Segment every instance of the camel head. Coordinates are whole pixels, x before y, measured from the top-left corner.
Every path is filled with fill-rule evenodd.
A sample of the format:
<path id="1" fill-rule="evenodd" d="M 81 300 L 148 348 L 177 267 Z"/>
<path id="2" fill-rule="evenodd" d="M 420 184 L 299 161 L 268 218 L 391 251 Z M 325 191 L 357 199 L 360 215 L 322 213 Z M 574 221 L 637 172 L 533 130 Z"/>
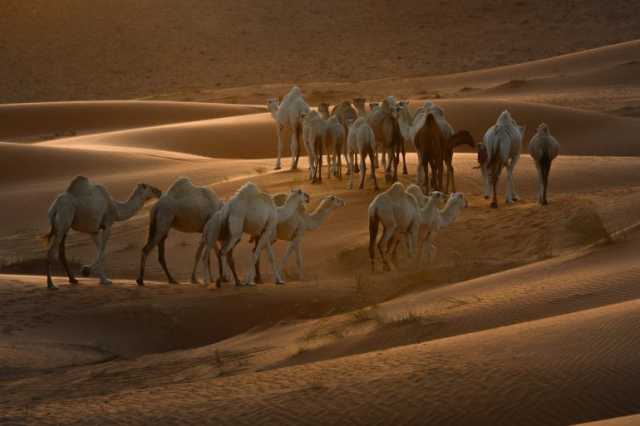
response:
<path id="1" fill-rule="evenodd" d="M 267 108 L 270 112 L 274 113 L 278 111 L 280 102 L 275 98 L 269 98 L 267 101 Z"/>
<path id="2" fill-rule="evenodd" d="M 456 192 L 451 194 L 447 203 L 447 204 L 454 205 L 454 204 L 462 208 L 464 208 L 468 207 L 468 202 L 464 196 L 464 194 L 460 192 Z"/>
<path id="3" fill-rule="evenodd" d="M 398 101 L 397 106 L 403 108 L 408 107 L 410 102 L 409 100 L 400 100 L 402 101 Z"/>
<path id="4" fill-rule="evenodd" d="M 144 201 L 154 198 L 160 198 L 162 194 L 162 191 L 155 187 L 144 183 L 140 183 L 142 184 L 138 184 L 135 190 L 135 193 L 140 195 Z"/>
<path id="5" fill-rule="evenodd" d="M 357 110 L 364 110 L 365 108 L 366 99 L 362 97 L 357 97 L 359 98 L 354 98 L 352 101 Z"/>
<path id="6" fill-rule="evenodd" d="M 549 129 L 546 123 L 541 123 L 538 127 L 537 132 L 541 134 L 548 135 L 549 133 Z"/>
<path id="7" fill-rule="evenodd" d="M 293 201 L 298 203 L 300 205 L 307 203 L 309 203 L 310 199 L 310 198 L 309 194 L 305 192 L 300 189 L 291 189 L 289 193 L 287 198 L 287 202 Z"/>
<path id="8" fill-rule="evenodd" d="M 332 207 L 336 208 L 341 207 L 345 207 L 346 203 L 343 199 L 334 195 L 330 195 L 325 198 L 325 201 Z"/>

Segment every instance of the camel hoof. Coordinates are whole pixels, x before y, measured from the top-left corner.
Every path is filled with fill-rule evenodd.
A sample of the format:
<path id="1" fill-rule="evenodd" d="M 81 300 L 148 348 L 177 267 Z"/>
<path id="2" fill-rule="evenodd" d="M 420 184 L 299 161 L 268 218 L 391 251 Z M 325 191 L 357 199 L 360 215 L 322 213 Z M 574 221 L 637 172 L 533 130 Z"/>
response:
<path id="1" fill-rule="evenodd" d="M 69 278 L 69 282 L 70 284 L 74 284 L 74 285 L 79 283 L 77 279 L 75 278 Z"/>
<path id="2" fill-rule="evenodd" d="M 280 170 L 282 168 L 281 165 L 276 165 L 274 169 L 275 170 Z"/>
<path id="3" fill-rule="evenodd" d="M 85 265 L 81 267 L 81 275 L 84 277 L 89 277 L 91 273 L 91 269 L 89 266 Z"/>
<path id="4" fill-rule="evenodd" d="M 282 281 L 276 281 L 275 284 L 278 285 L 284 285 L 285 283 L 285 282 L 281 280 Z"/>
<path id="5" fill-rule="evenodd" d="M 110 286 L 112 285 L 112 281 L 107 279 L 108 280 L 101 280 L 100 283 L 102 286 Z"/>
<path id="6" fill-rule="evenodd" d="M 495 209 L 499 207 L 498 206 L 497 202 L 492 202 L 490 205 L 490 207 Z"/>
<path id="7" fill-rule="evenodd" d="M 172 279 L 172 280 L 169 281 L 169 284 L 176 285 L 177 285 L 180 283 L 178 282 L 177 281 Z"/>
<path id="8" fill-rule="evenodd" d="M 197 279 L 193 278 L 190 281 L 190 283 L 195 285 L 199 285 L 200 283 Z M 204 284 L 207 285 L 207 283 Z"/>
<path id="9" fill-rule="evenodd" d="M 136 282 L 138 286 L 144 286 L 144 282 L 143 279 L 139 278 L 135 280 L 137 281 Z"/>
<path id="10" fill-rule="evenodd" d="M 548 205 L 548 204 L 547 200 L 543 200 L 541 204 L 541 205 L 546 206 L 544 205 Z"/>
<path id="11" fill-rule="evenodd" d="M 58 287 L 53 284 L 54 283 L 50 283 L 47 285 L 47 289 L 50 290 L 58 290 Z"/>

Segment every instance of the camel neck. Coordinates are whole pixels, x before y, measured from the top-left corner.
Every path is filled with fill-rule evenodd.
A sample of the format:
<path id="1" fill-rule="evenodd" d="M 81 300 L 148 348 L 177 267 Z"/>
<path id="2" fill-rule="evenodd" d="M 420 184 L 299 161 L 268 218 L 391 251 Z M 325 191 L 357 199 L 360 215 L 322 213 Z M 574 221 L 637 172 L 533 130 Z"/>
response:
<path id="1" fill-rule="evenodd" d="M 277 120 L 277 117 L 278 107 L 272 104 L 271 103 L 268 107 L 268 109 L 271 114 L 273 118 Z"/>
<path id="2" fill-rule="evenodd" d="M 305 228 L 308 230 L 314 230 L 318 228 L 323 222 L 332 210 L 331 205 L 330 207 L 327 203 L 325 199 L 312 213 L 306 216 L 305 221 Z"/>
<path id="3" fill-rule="evenodd" d="M 277 207 L 278 222 L 282 222 L 286 221 L 295 213 L 299 206 L 297 202 L 292 199 L 287 199 L 284 205 Z"/>
<path id="4" fill-rule="evenodd" d="M 126 220 L 130 218 L 138 211 L 143 207 L 144 201 L 140 195 L 135 191 L 129 198 L 126 202 L 122 202 L 116 201 L 114 202 L 116 210 L 116 221 L 122 221 Z"/>

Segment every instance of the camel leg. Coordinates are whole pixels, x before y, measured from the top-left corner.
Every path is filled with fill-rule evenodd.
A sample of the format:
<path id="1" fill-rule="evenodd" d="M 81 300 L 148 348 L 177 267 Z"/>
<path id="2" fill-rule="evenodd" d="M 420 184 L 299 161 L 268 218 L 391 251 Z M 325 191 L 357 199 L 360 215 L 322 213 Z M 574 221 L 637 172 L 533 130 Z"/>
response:
<path id="1" fill-rule="evenodd" d="M 408 170 L 406 162 L 406 146 L 404 142 L 403 141 L 402 147 L 402 151 L 403 169 L 403 175 L 408 175 Z"/>
<path id="2" fill-rule="evenodd" d="M 290 255 L 293 254 L 294 250 L 294 245 L 292 240 L 287 246 L 287 248 L 283 257 L 281 264 L 281 269 L 283 272 L 286 268 Z"/>
<path id="3" fill-rule="evenodd" d="M 293 242 L 294 248 L 295 246 L 296 261 L 298 273 L 298 278 L 301 282 L 304 278 L 304 272 L 303 259 L 302 252 L 300 246 L 300 241 L 301 240 L 297 239 Z"/>
<path id="4" fill-rule="evenodd" d="M 375 156 L 370 153 L 369 155 L 370 161 L 371 170 L 371 174 L 374 184 L 374 189 L 379 192 L 379 187 L 377 181 L 375 172 L 375 168 L 374 164 Z M 364 165 L 364 161 L 362 161 L 363 166 Z"/>
<path id="5" fill-rule="evenodd" d="M 199 284 L 196 274 L 198 264 L 202 253 L 205 246 L 205 242 L 201 240 L 196 251 L 195 260 L 190 280 L 191 284 Z M 206 253 L 206 261 L 209 272 L 209 276 L 211 274 L 210 269 L 210 258 L 209 253 L 210 253 L 209 249 Z M 202 261 L 205 261 L 204 257 Z"/>
<path id="6" fill-rule="evenodd" d="M 278 123 L 276 123 L 277 139 L 277 157 L 276 161 L 275 170 L 277 170 L 281 169 L 282 144 L 282 126 Z"/>
<path id="7" fill-rule="evenodd" d="M 364 187 L 364 185 L 366 173 L 366 168 L 365 161 L 366 157 L 362 152 L 360 155 L 360 168 L 361 176 L 359 188 L 361 191 Z"/>
<path id="8" fill-rule="evenodd" d="M 481 169 L 483 181 L 483 194 L 485 199 L 489 199 L 491 194 L 490 176 L 490 172 L 488 168 L 488 166 L 483 164 L 482 166 L 481 164 Z"/>
<path id="9" fill-rule="evenodd" d="M 451 186 L 451 192 L 454 193 L 456 192 L 455 177 L 454 169 L 452 165 L 450 165 L 448 171 L 448 177 L 450 174 Z"/>
<path id="10" fill-rule="evenodd" d="M 259 261 L 262 248 L 265 246 L 265 241 L 267 238 L 268 231 L 264 231 L 259 237 L 256 242 L 256 246 L 251 255 L 251 259 L 248 270 L 244 285 L 245 284 L 250 286 L 255 285 L 255 274 L 256 276 L 255 264 Z"/>
<path id="11" fill-rule="evenodd" d="M 547 205 L 548 203 L 547 199 L 548 179 L 549 174 L 551 165 L 550 161 L 549 164 L 544 167 L 542 171 L 542 205 Z"/>
<path id="12" fill-rule="evenodd" d="M 347 157 L 347 165 L 348 169 L 349 177 L 348 189 L 353 189 L 354 164 L 353 153 L 349 153 Z"/>
<path id="13" fill-rule="evenodd" d="M 96 266 L 98 262 L 98 255 L 100 251 L 101 241 L 101 236 L 100 231 L 95 233 L 91 233 L 90 236 L 96 248 L 96 257 L 91 265 L 83 265 L 81 269 L 81 275 L 85 277 L 89 277 L 92 271 L 94 271 Z"/>
<path id="14" fill-rule="evenodd" d="M 265 247 L 267 252 L 268 258 L 272 268 L 276 284 L 284 284 L 284 280 L 274 254 L 272 246 L 269 239 Z"/>
<path id="15" fill-rule="evenodd" d="M 174 215 L 169 215 L 164 217 L 156 211 L 152 210 L 152 215 L 149 228 L 149 233 L 147 241 L 141 252 L 141 256 L 139 273 L 136 281 L 138 285 L 143 286 L 144 284 L 144 275 L 147 257 L 162 239 L 166 239 L 174 219 Z"/>
<path id="16" fill-rule="evenodd" d="M 102 234 L 100 240 L 100 245 L 98 257 L 95 264 L 94 269 L 99 277 L 101 285 L 109 285 L 113 282 L 106 276 L 103 265 L 104 259 L 106 255 L 106 249 L 111 230 L 111 226 L 109 225 L 102 230 Z"/>
<path id="17" fill-rule="evenodd" d="M 261 275 L 260 268 L 260 259 L 259 257 L 255 264 L 256 275 L 255 280 L 256 284 L 262 284 L 263 282 Z M 253 252 L 255 252 L 257 248 L 258 244 L 258 240 L 256 240 Z"/>
<path id="18" fill-rule="evenodd" d="M 60 253 L 63 249 L 59 247 L 66 237 L 66 235 L 71 227 L 75 211 L 72 206 L 64 205 L 61 204 L 53 218 L 51 225 L 51 232 L 48 243 L 47 260 L 46 264 L 47 284 L 47 288 L 53 290 L 57 289 L 53 282 L 51 274 L 51 266 L 55 260 L 56 252 L 56 248 Z"/>
<path id="19" fill-rule="evenodd" d="M 47 277 L 47 289 L 57 289 L 53 282 L 51 274 L 51 266 L 55 259 L 56 248 L 60 246 L 61 238 L 54 234 L 51 237 L 47 254 L 47 261 L 46 265 Z"/>
<path id="20" fill-rule="evenodd" d="M 515 156 L 509 163 L 509 166 L 508 171 L 510 175 L 511 189 L 512 200 L 515 201 L 519 201 L 520 198 L 516 191 L 515 187 L 515 183 L 513 177 L 513 172 L 517 163 L 519 159 L 519 156 Z"/>
<path id="21" fill-rule="evenodd" d="M 70 284 L 77 284 L 78 280 L 75 277 L 70 270 L 66 257 L 65 247 L 66 239 L 66 235 L 64 235 L 61 240 L 59 244 L 59 258 L 67 274 Z"/>
<path id="22" fill-rule="evenodd" d="M 497 185 L 499 174 L 499 166 L 495 165 L 493 169 L 491 176 L 491 180 L 492 196 L 491 208 L 496 208 L 498 207 L 497 200 Z"/>
<path id="23" fill-rule="evenodd" d="M 396 226 L 395 222 L 389 226 L 383 225 L 383 235 L 377 245 L 380 254 L 383 262 L 383 271 L 390 271 L 391 269 L 389 261 L 386 255 L 386 249 L 388 246 L 389 241 L 393 236 L 395 232 Z"/>
<path id="24" fill-rule="evenodd" d="M 298 166 L 299 154 L 299 148 L 298 133 L 297 129 L 293 129 L 291 133 L 290 146 L 291 157 L 292 161 L 291 170 L 297 170 Z"/>
<path id="25" fill-rule="evenodd" d="M 234 248 L 240 240 L 242 236 L 242 223 L 230 217 L 227 225 L 228 229 L 227 237 L 221 247 L 219 257 L 222 261 L 219 266 L 219 275 L 217 281 L 218 287 L 221 284 L 223 275 L 223 262 L 227 261 L 233 273 L 235 285 L 237 286 L 241 285 L 238 279 L 231 253 Z M 253 270 L 254 260 L 251 270 Z"/>
<path id="26" fill-rule="evenodd" d="M 360 172 L 358 164 L 358 153 L 356 152 L 352 153 L 352 154 L 354 158 L 353 165 L 353 171 L 354 173 L 358 173 Z"/>
<path id="27" fill-rule="evenodd" d="M 158 259 L 161 266 L 170 284 L 179 284 L 173 277 L 170 273 L 167 266 L 165 255 L 165 249 L 166 237 L 165 237 L 159 241 L 158 246 Z"/>

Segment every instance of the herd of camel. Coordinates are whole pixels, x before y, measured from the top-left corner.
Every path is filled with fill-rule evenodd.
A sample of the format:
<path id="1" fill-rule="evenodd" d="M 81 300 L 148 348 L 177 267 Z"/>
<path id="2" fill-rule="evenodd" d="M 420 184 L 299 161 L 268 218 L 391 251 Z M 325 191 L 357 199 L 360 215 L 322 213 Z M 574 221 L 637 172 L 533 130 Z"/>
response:
<path id="1" fill-rule="evenodd" d="M 281 102 L 271 98 L 267 105 L 276 123 L 278 141 L 276 169 L 281 168 L 282 142 L 289 139 L 293 170 L 297 168 L 300 153 L 298 143 L 301 138 L 309 155 L 309 177 L 312 182 L 322 182 L 323 154 L 327 156 L 328 176 L 342 177 L 342 156 L 345 158 L 351 189 L 354 173 L 360 173 L 360 189 L 364 186 L 366 171 L 365 158 L 370 160 L 370 172 L 376 191 L 378 187 L 375 175 L 380 153 L 386 181 L 393 182 L 388 189 L 375 197 L 368 208 L 370 237 L 369 250 L 371 266 L 375 271 L 375 250 L 377 246 L 385 271 L 391 268 L 390 258 L 396 258 L 399 244 L 403 240 L 410 256 L 433 256 L 433 239 L 439 231 L 453 222 L 467 203 L 463 193 L 456 192 L 452 160 L 454 147 L 464 144 L 477 148 L 478 158 L 484 181 L 484 198 L 492 197 L 491 207 L 497 207 L 496 185 L 503 168 L 507 169 L 507 204 L 518 199 L 513 183 L 513 171 L 520 155 L 525 128 L 519 124 L 504 110 L 477 145 L 468 130 L 454 132 L 441 107 L 428 101 L 412 115 L 407 101 L 397 101 L 391 96 L 378 103 L 371 103 L 367 112 L 363 98 L 342 102 L 329 111 L 329 104 L 320 104 L 316 111 L 308 107 L 298 87 L 293 87 Z M 299 189 L 279 194 L 265 194 L 253 182 L 247 182 L 225 203 L 210 188 L 194 186 L 189 178 L 183 177 L 176 180 L 166 192 L 147 184 L 138 184 L 126 202 L 115 201 L 103 186 L 93 183 L 85 177 L 76 176 L 63 194 L 57 196 L 48 211 L 50 230 L 44 237 L 47 243 L 47 288 L 55 289 L 51 274 L 51 266 L 57 254 L 72 285 L 78 282 L 67 262 L 64 243 L 70 229 L 90 235 L 98 249 L 94 263 L 81 267 L 82 276 L 96 275 L 102 284 L 111 284 L 103 269 L 107 243 L 113 223 L 131 218 L 151 199 L 159 199 L 150 210 L 148 240 L 142 250 L 137 284 L 144 285 L 145 260 L 157 245 L 159 262 L 170 283 L 176 283 L 166 264 L 165 243 L 170 230 L 202 234 L 191 275 L 191 283 L 197 283 L 196 272 L 201 262 L 205 273 L 205 285 L 212 280 L 210 253 L 214 247 L 218 262 L 217 287 L 232 275 L 235 284 L 241 286 L 231 253 L 246 233 L 254 244 L 245 283 L 249 285 L 261 282 L 259 263 L 261 251 L 266 250 L 275 282 L 283 284 L 282 267 L 291 255 L 295 254 L 299 279 L 304 275 L 301 243 L 306 231 L 318 228 L 332 211 L 345 205 L 345 201 L 334 195 L 325 197 L 313 212 L 307 213 L 308 194 Z M 541 124 L 528 144 L 538 172 L 540 204 L 546 204 L 547 184 L 551 163 L 558 154 L 560 146 L 545 124 Z M 406 186 L 397 181 L 397 170 L 402 155 L 403 173 L 407 174 L 405 155 L 407 143 L 411 143 L 418 154 L 417 184 Z M 287 241 L 288 246 L 280 266 L 276 260 L 271 244 L 278 240 Z M 441 209 L 449 187 L 453 191 Z M 377 237 L 379 225 L 384 229 L 381 238 Z M 443 180 L 445 164 L 447 169 L 445 186 Z"/>

